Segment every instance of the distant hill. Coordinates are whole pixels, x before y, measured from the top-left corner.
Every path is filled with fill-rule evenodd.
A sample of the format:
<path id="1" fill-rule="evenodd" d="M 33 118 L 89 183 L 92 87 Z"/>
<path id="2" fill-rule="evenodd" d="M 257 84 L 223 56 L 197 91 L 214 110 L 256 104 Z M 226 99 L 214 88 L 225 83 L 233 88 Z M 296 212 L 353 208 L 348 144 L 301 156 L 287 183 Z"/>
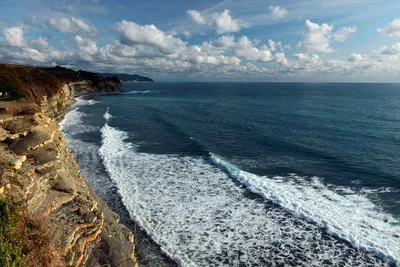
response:
<path id="1" fill-rule="evenodd" d="M 111 77 L 115 76 L 117 77 L 122 81 L 142 82 L 154 82 L 152 79 L 147 77 L 135 74 L 132 75 L 128 74 L 123 74 L 105 73 L 97 73 L 97 75 L 104 77 Z"/>

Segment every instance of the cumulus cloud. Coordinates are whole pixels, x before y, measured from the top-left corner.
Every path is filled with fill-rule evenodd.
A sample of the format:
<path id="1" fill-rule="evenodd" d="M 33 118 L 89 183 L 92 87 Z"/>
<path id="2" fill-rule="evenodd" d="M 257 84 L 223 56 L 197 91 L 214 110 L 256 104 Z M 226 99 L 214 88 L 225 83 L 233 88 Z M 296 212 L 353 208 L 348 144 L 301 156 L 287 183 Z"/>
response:
<path id="1" fill-rule="evenodd" d="M 275 61 L 280 64 L 286 66 L 290 65 L 289 64 L 288 60 L 285 55 L 284 53 L 276 53 L 275 56 Z"/>
<path id="2" fill-rule="evenodd" d="M 291 47 L 270 39 L 267 43 L 254 39 L 250 39 L 246 36 L 236 37 L 232 34 L 221 35 L 212 40 L 192 45 L 178 37 L 174 31 L 162 31 L 154 25 L 140 25 L 134 22 L 121 21 L 113 25 L 112 29 L 116 37 L 114 41 L 103 46 L 98 45 L 95 39 L 90 36 L 88 28 L 92 27 L 82 21 L 87 27 L 75 21 L 70 17 L 67 22 L 63 22 L 61 18 L 53 21 L 59 25 L 66 25 L 64 31 L 69 34 L 78 32 L 61 45 L 62 49 L 58 50 L 51 46 L 48 39 L 37 36 L 30 41 L 21 27 L 12 27 L 4 28 L 4 40 L 0 44 L 0 61 L 25 64 L 46 65 L 55 64 L 70 65 L 75 68 L 90 68 L 98 70 L 129 72 L 139 72 L 159 78 L 191 79 L 257 77 L 264 78 L 275 74 L 301 77 L 308 76 L 321 77 L 325 75 L 350 75 L 354 73 L 368 77 L 382 73 L 400 73 L 398 66 L 400 57 L 400 43 L 390 46 L 385 46 L 369 55 L 354 53 L 346 60 L 325 60 L 312 52 L 304 53 L 297 53 L 288 58 L 283 51 L 287 52 Z M 331 44 L 335 42 L 345 41 L 348 36 L 356 31 L 356 26 L 339 28 L 335 33 L 332 26 L 327 24 L 318 24 L 306 21 L 304 39 L 299 45 L 307 50 L 328 53 L 333 51 Z M 228 15 L 232 20 L 220 20 L 229 25 L 235 20 L 227 11 L 207 15 L 196 11 L 191 16 L 198 16 L 196 24 L 211 25 L 218 29 L 217 18 Z M 224 31 L 235 31 L 234 27 L 221 27 Z M 40 19 L 50 26 L 49 20 Z"/>
<path id="3" fill-rule="evenodd" d="M 41 51 L 49 50 L 51 46 L 50 45 L 47 39 L 43 37 L 39 37 L 31 41 L 31 44 L 36 50 Z"/>
<path id="4" fill-rule="evenodd" d="M 334 26 L 324 23 L 321 25 L 314 23 L 309 20 L 305 20 L 305 26 L 306 30 L 304 34 L 304 40 L 298 43 L 298 47 L 302 47 L 310 51 L 317 51 L 326 53 L 330 53 L 334 52 L 333 48 L 329 45 L 334 41 L 339 42 L 345 42 L 349 36 L 357 31 L 357 26 L 339 28 L 335 33 L 332 33 L 333 27 Z"/>
<path id="5" fill-rule="evenodd" d="M 335 51 L 330 47 L 331 39 L 331 34 L 333 27 L 325 23 L 321 25 L 321 26 L 306 19 L 305 24 L 306 30 L 303 41 L 299 42 L 298 47 L 302 47 L 308 50 L 313 51 L 318 51 L 320 52 L 331 53 Z"/>
<path id="6" fill-rule="evenodd" d="M 225 10 L 221 13 L 205 14 L 200 12 L 196 10 L 188 10 L 187 12 L 188 16 L 192 19 L 193 22 L 199 25 L 211 25 L 215 27 L 217 34 L 221 34 L 233 32 L 239 32 L 243 28 L 248 28 L 249 24 L 241 19 L 237 19 L 232 17 L 229 10 Z"/>
<path id="7" fill-rule="evenodd" d="M 379 54 L 384 55 L 396 55 L 400 54 L 400 43 L 397 43 L 390 47 L 384 46 L 379 50 Z"/>
<path id="8" fill-rule="evenodd" d="M 123 20 L 124 21 L 119 22 L 114 25 L 113 29 L 117 35 L 117 37 L 122 44 L 129 45 L 138 45 L 136 44 L 148 45 L 157 48 L 161 52 L 165 54 L 171 54 L 179 52 L 182 49 L 186 47 L 187 43 L 183 41 L 179 38 L 177 38 L 170 34 L 167 34 L 160 30 L 154 25 L 148 25 L 142 26 L 135 23 Z"/>
<path id="9" fill-rule="evenodd" d="M 188 16 L 197 24 L 201 25 L 208 24 L 210 21 L 203 15 L 199 11 L 195 10 L 188 10 L 187 13 Z"/>
<path id="10" fill-rule="evenodd" d="M 304 63 L 308 63 L 315 64 L 319 63 L 321 59 L 320 58 L 318 55 L 314 54 L 310 55 L 307 53 L 306 54 L 302 53 L 298 53 L 291 55 L 299 62 Z"/>
<path id="11" fill-rule="evenodd" d="M 235 46 L 235 37 L 232 35 L 225 35 L 218 38 L 218 39 L 212 42 L 213 46 L 218 47 L 223 47 L 227 48 Z"/>
<path id="12" fill-rule="evenodd" d="M 64 59 L 65 54 L 60 52 L 53 49 L 50 49 L 44 52 L 33 48 L 27 47 L 0 47 L 0 57 L 1 57 L 8 62 L 18 63 L 19 64 L 51 64 L 56 61 L 60 61 Z"/>
<path id="13" fill-rule="evenodd" d="M 349 36 L 357 31 L 357 27 L 355 26 L 351 26 L 353 27 L 345 27 L 339 28 L 333 36 L 333 39 L 338 42 L 345 42 Z"/>
<path id="14" fill-rule="evenodd" d="M 273 57 L 271 51 L 265 45 L 260 48 L 255 47 L 253 43 L 246 36 L 242 36 L 238 41 L 235 51 L 235 55 L 239 58 L 247 60 L 253 60 L 257 61 L 268 62 L 273 60 Z"/>
<path id="15" fill-rule="evenodd" d="M 3 32 L 5 40 L 5 43 L 10 46 L 17 47 L 21 47 L 25 46 L 26 43 L 24 39 L 24 32 L 23 28 L 19 26 L 14 26 L 16 27 L 8 27 L 4 28 Z"/>
<path id="16" fill-rule="evenodd" d="M 364 56 L 360 54 L 354 53 L 352 53 L 349 58 L 348 61 L 351 62 L 359 62 L 363 60 L 364 60 Z"/>
<path id="17" fill-rule="evenodd" d="M 230 16 L 230 12 L 229 10 L 225 10 L 221 13 L 217 13 L 213 14 L 214 21 L 216 26 L 216 30 L 217 34 L 221 34 L 231 32 L 238 32 L 243 28 L 247 28 L 248 24 L 242 20 L 238 19 L 234 19 Z"/>
<path id="18" fill-rule="evenodd" d="M 278 6 L 280 5 L 275 6 L 271 6 L 273 5 L 269 6 L 270 13 L 270 17 L 274 19 L 275 20 L 281 19 L 288 15 L 288 11 L 283 7 Z"/>
<path id="19" fill-rule="evenodd" d="M 79 36 L 75 36 L 74 41 L 76 49 L 80 56 L 81 56 L 87 61 L 92 61 L 92 56 L 98 53 L 99 52 L 99 48 L 98 48 L 96 43 L 93 40 Z"/>
<path id="20" fill-rule="evenodd" d="M 79 19 L 72 16 L 70 17 L 65 17 L 57 20 L 52 18 L 48 20 L 48 25 L 52 28 L 60 32 L 67 34 L 83 34 L 91 36 L 95 36 L 97 33 L 97 29 L 93 26 L 91 26 L 87 24 L 83 21 Z"/>
<path id="21" fill-rule="evenodd" d="M 282 43 L 280 42 L 276 42 L 270 39 L 269 38 L 268 44 L 269 42 L 270 50 L 273 51 L 277 51 L 278 48 L 281 52 L 283 50 Z"/>
<path id="22" fill-rule="evenodd" d="M 387 25 L 386 28 L 383 29 L 379 28 L 378 27 L 377 32 L 381 34 L 381 35 L 390 36 L 400 37 L 400 19 L 395 19 Z"/>

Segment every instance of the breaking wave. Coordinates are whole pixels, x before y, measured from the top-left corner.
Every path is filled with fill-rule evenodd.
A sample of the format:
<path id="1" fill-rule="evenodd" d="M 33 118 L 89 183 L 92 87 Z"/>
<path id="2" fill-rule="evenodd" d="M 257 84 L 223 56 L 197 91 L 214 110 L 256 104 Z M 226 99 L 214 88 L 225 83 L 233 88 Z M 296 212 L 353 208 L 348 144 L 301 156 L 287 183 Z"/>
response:
<path id="1" fill-rule="evenodd" d="M 83 118 L 87 115 L 79 110 L 79 106 L 66 114 L 64 118 L 59 124 L 63 129 L 63 132 L 65 136 L 67 136 L 79 134 L 94 131 L 98 131 L 100 127 L 90 126 L 92 125 L 87 125 L 83 123 Z"/>
<path id="2" fill-rule="evenodd" d="M 237 180 L 249 190 L 271 201 L 300 218 L 313 223 L 333 235 L 349 242 L 356 248 L 361 248 L 391 262 L 400 262 L 400 235 L 400 222 L 391 215 L 383 212 L 367 197 L 347 188 L 324 185 L 319 177 L 309 179 L 292 174 L 288 177 L 263 177 L 244 171 L 215 155 L 211 153 L 211 160 L 223 169 L 233 178 Z M 392 191 L 391 187 L 374 190 L 376 193 Z"/>
<path id="3" fill-rule="evenodd" d="M 129 134 L 110 126 L 107 122 L 101 130 L 102 142 L 99 152 L 110 178 L 116 183 L 123 202 L 130 214 L 162 248 L 168 255 L 175 259 L 183 266 L 273 266 L 279 264 L 289 266 L 363 266 L 367 265 L 386 266 L 390 263 L 399 264 L 399 222 L 391 216 L 378 211 L 379 208 L 366 197 L 350 190 L 322 184 L 321 178 L 306 178 L 293 175 L 286 177 L 262 177 L 243 171 L 214 154 L 210 158 L 140 153 L 135 145 L 127 141 Z M 108 121 L 110 115 L 108 111 L 103 117 Z M 385 262 L 371 255 L 376 255 L 385 260 Z"/>
<path id="4" fill-rule="evenodd" d="M 154 93 L 158 93 L 161 91 L 155 91 L 145 90 L 143 91 L 130 91 L 122 93 L 124 94 L 149 94 Z"/>

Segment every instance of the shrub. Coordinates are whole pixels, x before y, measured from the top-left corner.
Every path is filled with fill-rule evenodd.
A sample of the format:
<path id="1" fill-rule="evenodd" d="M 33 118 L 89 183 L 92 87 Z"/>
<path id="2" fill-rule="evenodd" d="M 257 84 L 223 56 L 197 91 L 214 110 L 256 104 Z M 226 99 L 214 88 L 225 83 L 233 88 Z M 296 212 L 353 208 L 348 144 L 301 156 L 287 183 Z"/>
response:
<path id="1" fill-rule="evenodd" d="M 40 219 L 30 218 L 23 203 L 15 201 L 9 198 L 4 198 L 0 197 L 0 266 L 10 267 L 31 266 L 41 266 L 45 267 L 56 266 L 61 266 L 65 265 L 61 258 L 62 253 L 56 252 L 50 241 L 49 234 Z"/>
<path id="2" fill-rule="evenodd" d="M 22 246 L 20 236 L 18 229 L 18 225 L 20 220 L 20 215 L 18 214 L 20 210 L 20 204 L 15 202 L 10 199 L 5 199 L 1 198 L 0 201 L 0 266 L 26 266 L 26 265 L 22 258 Z"/>
<path id="3" fill-rule="evenodd" d="M 47 73 L 38 68 L 34 67 L 19 66 L 0 64 L 0 92 L 8 92 L 11 100 L 26 99 L 38 103 L 41 101 L 43 96 L 51 97 L 58 91 L 62 84 L 61 80 L 49 73 Z"/>

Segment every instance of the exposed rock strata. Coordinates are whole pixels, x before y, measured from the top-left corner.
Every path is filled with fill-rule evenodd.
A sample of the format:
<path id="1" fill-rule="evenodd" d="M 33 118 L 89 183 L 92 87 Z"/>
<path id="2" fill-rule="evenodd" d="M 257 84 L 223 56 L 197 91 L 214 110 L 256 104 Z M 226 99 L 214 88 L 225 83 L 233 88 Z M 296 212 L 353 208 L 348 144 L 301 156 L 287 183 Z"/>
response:
<path id="1" fill-rule="evenodd" d="M 89 93 L 122 90 L 122 86 L 116 83 L 107 85 L 103 88 L 95 88 L 86 80 L 65 85 L 50 99 L 44 98 L 39 106 L 34 103 L 0 102 L 0 194 L 26 200 L 28 211 L 32 217 L 41 218 L 51 230 L 52 245 L 62 252 L 68 266 L 136 266 L 134 252 L 133 235 L 128 229 L 118 223 L 119 217 L 108 208 L 106 204 L 93 193 L 86 183 L 72 155 L 67 146 L 60 127 L 57 123 L 64 116 L 66 107 L 74 101 L 74 96 L 85 93 Z"/>

